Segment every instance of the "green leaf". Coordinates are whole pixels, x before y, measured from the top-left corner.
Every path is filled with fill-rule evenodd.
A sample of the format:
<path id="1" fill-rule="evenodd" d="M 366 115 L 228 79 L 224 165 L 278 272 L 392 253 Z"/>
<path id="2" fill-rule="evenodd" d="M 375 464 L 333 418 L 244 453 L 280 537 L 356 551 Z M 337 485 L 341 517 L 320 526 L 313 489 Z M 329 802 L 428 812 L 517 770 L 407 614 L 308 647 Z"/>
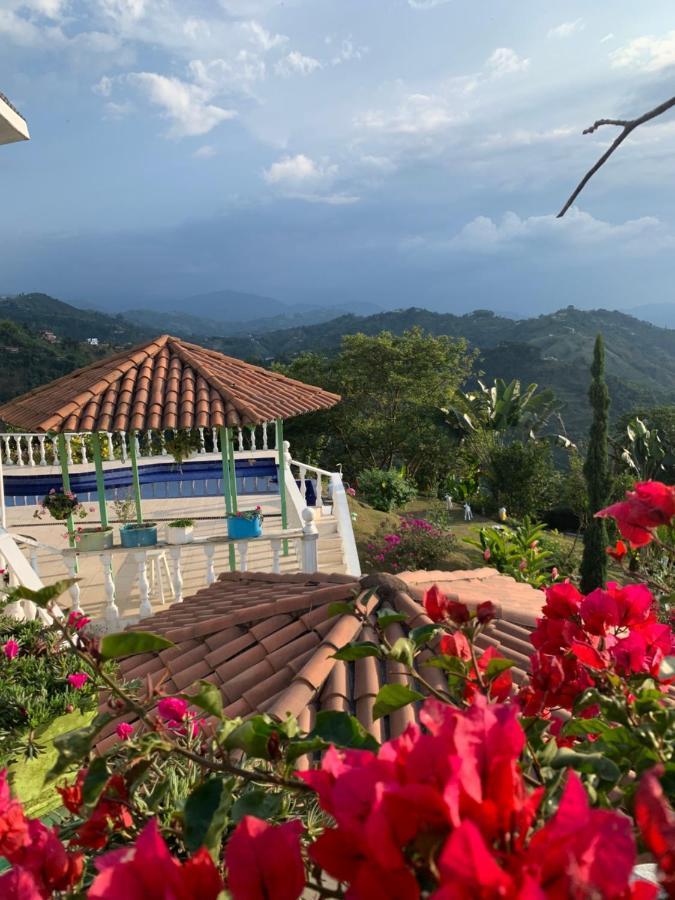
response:
<path id="1" fill-rule="evenodd" d="M 595 774 L 602 780 L 614 783 L 618 781 L 621 776 L 621 771 L 615 763 L 601 753 L 580 753 L 567 748 L 561 748 L 550 764 L 553 769 L 566 768 L 571 768 L 586 774 Z"/>
<path id="2" fill-rule="evenodd" d="M 591 734 L 599 734 L 603 735 L 611 729 L 604 721 L 596 718 L 584 719 L 574 718 L 566 722 L 562 729 L 565 736 L 583 736 Z"/>
<path id="3" fill-rule="evenodd" d="M 439 656 L 425 661 L 423 664 L 424 667 L 429 667 L 438 668 L 455 675 L 467 676 L 468 664 L 457 657 Z"/>
<path id="4" fill-rule="evenodd" d="M 266 760 L 270 760 L 269 742 L 273 735 L 280 735 L 279 726 L 268 717 L 263 715 L 259 715 L 245 721 L 230 733 L 223 742 L 223 746 L 228 750 L 238 749 L 246 753 L 248 757 Z"/>
<path id="5" fill-rule="evenodd" d="M 488 663 L 485 673 L 488 679 L 492 679 L 515 665 L 514 661 L 503 658 L 493 658 Z"/>
<path id="6" fill-rule="evenodd" d="M 99 732 L 111 719 L 110 714 L 103 714 L 96 717 L 92 723 L 87 727 L 66 733 L 55 738 L 53 742 L 58 754 L 57 760 L 47 776 L 47 780 L 54 780 L 72 767 L 82 762 L 89 753 L 94 739 Z"/>
<path id="7" fill-rule="evenodd" d="M 237 799 L 232 807 L 231 814 L 232 823 L 236 825 L 245 815 L 252 815 L 264 820 L 272 819 L 280 814 L 284 800 L 284 795 L 280 792 L 272 792 L 257 788 L 246 792 Z"/>
<path id="8" fill-rule="evenodd" d="M 345 661 L 352 661 L 371 656 L 381 656 L 381 651 L 380 646 L 372 642 L 363 642 L 361 643 L 349 643 L 333 654 L 333 658 Z"/>
<path id="9" fill-rule="evenodd" d="M 377 740 L 366 730 L 357 718 L 345 712 L 322 710 L 317 713 L 314 728 L 308 737 L 319 737 L 328 742 L 341 747 L 357 749 L 369 749 L 376 751 L 379 747 Z"/>
<path id="10" fill-rule="evenodd" d="M 99 650 L 104 659 L 116 659 L 147 652 L 157 652 L 175 646 L 174 643 L 161 636 L 148 632 L 126 632 L 103 636 Z"/>
<path id="11" fill-rule="evenodd" d="M 388 609 L 378 610 L 377 615 L 377 625 L 382 629 L 386 629 L 390 624 L 404 622 L 407 618 L 404 614 L 396 613 Z"/>
<path id="12" fill-rule="evenodd" d="M 94 806 L 98 800 L 110 776 L 107 766 L 105 758 L 101 757 L 97 757 L 91 761 L 83 784 L 82 793 L 83 801 L 86 806 Z"/>
<path id="13" fill-rule="evenodd" d="M 198 681 L 199 689 L 196 694 L 182 694 L 181 696 L 192 704 L 203 710 L 209 714 L 220 719 L 223 717 L 223 704 L 222 695 L 219 689 L 213 684 L 204 680 Z"/>
<path id="14" fill-rule="evenodd" d="M 424 699 L 422 694 L 402 684 L 389 684 L 383 686 L 378 693 L 373 708 L 373 718 L 378 719 L 412 702 Z"/>
<path id="15" fill-rule="evenodd" d="M 40 607 L 45 608 L 54 600 L 63 594 L 74 584 L 80 580 L 72 578 L 60 580 L 50 585 L 43 587 L 36 591 L 34 591 L 24 586 L 19 586 L 9 592 L 5 599 L 8 602 L 13 602 L 17 600 L 30 600 Z"/>
<path id="16" fill-rule="evenodd" d="M 338 601 L 340 602 L 334 602 L 328 605 L 327 614 L 329 618 L 339 615 L 350 614 L 354 614 L 355 611 L 354 604 L 350 602 Z"/>
<path id="17" fill-rule="evenodd" d="M 224 780 L 219 777 L 212 777 L 197 786 L 187 798 L 184 809 L 184 833 L 183 837 L 186 848 L 193 853 L 203 846 L 207 848 L 214 860 L 218 857 L 222 835 L 227 821 L 227 813 L 231 800 L 230 792 Z"/>
<path id="18" fill-rule="evenodd" d="M 395 641 L 388 654 L 388 658 L 401 662 L 410 668 L 413 668 L 416 646 L 412 640 L 402 637 Z"/>
<path id="19" fill-rule="evenodd" d="M 427 624 L 429 625 L 419 626 L 411 630 L 408 637 L 415 643 L 416 647 L 420 647 L 433 638 L 441 629 L 436 624 Z"/>

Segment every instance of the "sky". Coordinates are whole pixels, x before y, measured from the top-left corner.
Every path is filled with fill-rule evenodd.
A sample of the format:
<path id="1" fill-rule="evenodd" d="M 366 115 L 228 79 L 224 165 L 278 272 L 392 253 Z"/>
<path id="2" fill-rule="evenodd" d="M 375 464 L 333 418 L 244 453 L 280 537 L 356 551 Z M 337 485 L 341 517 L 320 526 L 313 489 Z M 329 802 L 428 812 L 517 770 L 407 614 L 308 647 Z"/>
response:
<path id="1" fill-rule="evenodd" d="M 461 313 L 478 307 L 529 315 L 566 306 L 624 308 L 672 300 L 675 235 L 675 112 L 637 130 L 589 185 L 564 220 L 554 217 L 579 179 L 616 135 L 612 127 L 584 136 L 582 131 L 599 117 L 633 118 L 671 96 L 675 57 L 673 1 L 597 0 L 181 0 L 0 0 L 0 88 L 28 120 L 31 142 L 0 147 L 0 294 L 40 290 L 71 302 L 114 309 L 153 305 L 180 309 L 183 297 L 224 289 L 263 294 L 286 302 L 330 305 L 372 303 L 388 308 L 418 306 Z"/>

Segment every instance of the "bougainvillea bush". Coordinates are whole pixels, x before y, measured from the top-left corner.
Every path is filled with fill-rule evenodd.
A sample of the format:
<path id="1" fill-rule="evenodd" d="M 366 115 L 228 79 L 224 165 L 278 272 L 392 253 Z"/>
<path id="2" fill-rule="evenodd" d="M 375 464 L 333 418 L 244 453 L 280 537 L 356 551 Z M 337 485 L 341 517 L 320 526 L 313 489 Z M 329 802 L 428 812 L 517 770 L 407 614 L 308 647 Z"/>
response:
<path id="1" fill-rule="evenodd" d="M 0 852 L 13 867 L 0 878 L 0 896 L 28 900 L 55 896 L 145 900 L 230 897 L 234 900 L 296 900 L 303 895 L 350 900 L 542 900 L 582 900 L 675 897 L 675 814 L 668 800 L 675 795 L 675 708 L 668 698 L 675 681 L 673 630 L 658 617 L 653 594 L 645 584 L 609 584 L 585 596 L 562 580 L 546 589 L 546 603 L 533 635 L 531 674 L 526 678 L 493 649 L 477 655 L 476 640 L 498 613 L 490 601 L 472 609 L 432 588 L 423 599 L 430 622 L 389 643 L 385 629 L 403 617 L 381 603 L 372 641 L 343 647 L 334 654 L 345 661 L 371 656 L 383 664 L 394 659 L 409 674 L 408 682 L 384 685 L 374 703 L 375 718 L 413 702 L 418 705 L 418 724 L 380 745 L 348 713 L 321 711 L 310 734 L 301 733 L 295 721 L 256 716 L 246 721 L 225 719 L 219 690 L 201 682 L 186 695 L 166 696 L 160 682 L 124 686 L 105 670 L 104 660 L 169 647 L 167 639 L 145 632 L 93 638 L 65 623 L 59 626 L 74 655 L 107 685 L 111 713 L 118 715 L 117 743 L 107 754 L 91 758 L 88 750 L 107 717 L 60 740 L 55 772 L 70 819 L 57 831 L 27 817 L 0 776 Z M 651 506 L 629 526 L 643 526 L 653 542 L 662 524 Z M 429 650 L 422 672 L 431 664 L 445 674 L 441 687 L 432 685 L 415 666 L 417 656 Z M 653 864 L 660 886 L 632 878 L 637 859 Z M 367 593 L 334 611 L 366 619 Z M 64 585 L 30 597 L 43 605 Z M 80 764 L 76 777 L 63 776 Z"/>
<path id="2" fill-rule="evenodd" d="M 382 535 L 367 545 L 366 552 L 366 565 L 377 571 L 385 571 L 394 573 L 422 569 L 435 569 L 450 559 L 457 549 L 457 541 L 455 535 L 450 531 L 424 519 L 407 516 L 400 518 L 399 523 L 394 529 L 384 529 Z"/>

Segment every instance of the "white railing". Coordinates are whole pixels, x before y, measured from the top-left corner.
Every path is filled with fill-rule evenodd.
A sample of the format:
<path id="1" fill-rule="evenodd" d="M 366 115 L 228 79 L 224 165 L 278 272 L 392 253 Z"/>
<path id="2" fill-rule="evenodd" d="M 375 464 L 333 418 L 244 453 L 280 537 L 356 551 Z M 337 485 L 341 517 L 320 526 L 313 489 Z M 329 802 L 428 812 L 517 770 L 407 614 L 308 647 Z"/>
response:
<path id="1" fill-rule="evenodd" d="M 341 473 L 328 471 L 293 459 L 288 454 L 288 468 L 293 478 L 293 486 L 299 479 L 302 502 L 306 508 L 305 486 L 308 479 L 312 482 L 316 496 L 315 507 L 321 517 L 328 506 L 336 521 L 337 528 L 341 541 L 343 556 L 346 572 L 357 577 L 362 574 L 354 535 L 351 515 Z M 323 492 L 325 482 L 328 503 L 324 502 Z M 288 449 L 286 441 L 284 449 Z"/>
<path id="2" fill-rule="evenodd" d="M 0 434 L 0 456 L 5 466 L 32 467 L 43 467 L 59 464 L 56 438 L 52 434 L 7 432 Z M 244 453 L 275 450 L 275 427 L 273 421 L 257 426 L 247 426 L 234 429 L 233 437 L 235 453 Z M 170 457 L 167 444 L 176 432 L 172 430 L 162 431 L 147 431 L 134 434 L 138 456 L 146 458 Z M 64 435 L 67 465 L 92 463 L 93 451 L 90 434 L 73 432 Z M 125 432 L 102 432 L 103 454 L 105 460 L 118 460 L 125 464 L 129 459 L 129 447 L 132 436 Z M 199 446 L 195 454 L 221 453 L 219 430 L 215 428 L 198 428 L 197 433 Z"/>

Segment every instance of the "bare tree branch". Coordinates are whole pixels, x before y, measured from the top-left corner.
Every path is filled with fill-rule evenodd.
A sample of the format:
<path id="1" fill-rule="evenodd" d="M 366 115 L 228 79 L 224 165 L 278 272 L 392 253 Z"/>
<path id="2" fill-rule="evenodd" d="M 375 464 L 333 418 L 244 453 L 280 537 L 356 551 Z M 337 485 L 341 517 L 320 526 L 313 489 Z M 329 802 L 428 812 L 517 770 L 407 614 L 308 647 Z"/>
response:
<path id="1" fill-rule="evenodd" d="M 602 126 L 609 125 L 623 128 L 621 132 L 608 149 L 585 175 L 558 214 L 558 218 L 563 217 L 590 180 L 631 133 L 639 126 L 663 114 L 670 109 L 675 106 L 675 96 L 655 108 L 632 120 L 610 119 L 600 119 L 583 131 L 583 134 L 592 134 Z"/>

